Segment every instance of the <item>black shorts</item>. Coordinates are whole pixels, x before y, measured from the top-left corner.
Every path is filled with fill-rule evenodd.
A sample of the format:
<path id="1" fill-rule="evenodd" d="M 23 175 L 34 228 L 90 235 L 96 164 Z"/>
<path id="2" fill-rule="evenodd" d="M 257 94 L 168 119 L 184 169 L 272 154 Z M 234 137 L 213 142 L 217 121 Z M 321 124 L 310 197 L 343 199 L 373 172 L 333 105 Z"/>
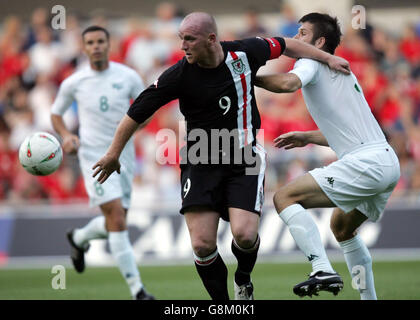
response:
<path id="1" fill-rule="evenodd" d="M 260 151 L 260 161 L 250 171 L 250 167 L 242 164 L 236 165 L 234 164 L 230 165 L 200 164 L 196 165 L 186 164 L 181 165 L 181 187 L 182 207 L 179 213 L 184 214 L 190 206 L 200 206 L 207 207 L 219 213 L 224 221 L 229 221 L 228 208 L 240 208 L 260 215 L 264 199 L 264 176 L 266 164 L 265 151 Z"/>

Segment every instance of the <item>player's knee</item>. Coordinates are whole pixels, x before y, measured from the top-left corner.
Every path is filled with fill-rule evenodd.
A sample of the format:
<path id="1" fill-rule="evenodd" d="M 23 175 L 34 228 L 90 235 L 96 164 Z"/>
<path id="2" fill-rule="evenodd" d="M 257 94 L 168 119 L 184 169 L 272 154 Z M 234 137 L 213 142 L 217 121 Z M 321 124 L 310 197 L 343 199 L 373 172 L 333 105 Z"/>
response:
<path id="1" fill-rule="evenodd" d="M 115 210 L 106 215 L 106 223 L 109 231 L 121 231 L 126 230 L 126 221 L 125 214 L 123 210 Z"/>
<path id="2" fill-rule="evenodd" d="M 237 230 L 233 231 L 233 237 L 237 245 L 242 248 L 249 248 L 253 246 L 257 237 L 257 233 L 253 230 L 249 229 L 244 229 L 240 230 Z"/>
<path id="3" fill-rule="evenodd" d="M 281 191 L 276 191 L 273 197 L 273 202 L 278 213 L 282 211 L 282 205 L 283 199 Z"/>
<path id="4" fill-rule="evenodd" d="M 289 205 L 294 202 L 291 200 L 291 196 L 287 189 L 285 188 L 283 188 L 275 192 L 273 199 L 274 204 L 276 209 L 279 213 L 289 206 Z"/>
<path id="5" fill-rule="evenodd" d="M 200 257 L 204 257 L 208 256 L 215 251 L 216 247 L 216 245 L 215 241 L 211 241 L 203 239 L 194 239 L 196 240 L 192 240 L 192 248 L 195 254 Z"/>
<path id="6" fill-rule="evenodd" d="M 350 229 L 345 226 L 340 225 L 336 224 L 332 221 L 331 222 L 330 227 L 337 241 L 340 242 L 348 240 L 355 236 L 355 230 Z"/>

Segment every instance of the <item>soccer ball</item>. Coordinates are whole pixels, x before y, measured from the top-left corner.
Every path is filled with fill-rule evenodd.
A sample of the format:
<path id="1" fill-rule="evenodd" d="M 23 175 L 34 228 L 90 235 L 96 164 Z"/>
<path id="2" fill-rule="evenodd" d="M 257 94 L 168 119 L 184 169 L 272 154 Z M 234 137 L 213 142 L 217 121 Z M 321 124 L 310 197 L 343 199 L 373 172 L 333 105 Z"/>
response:
<path id="1" fill-rule="evenodd" d="M 63 152 L 59 142 L 53 135 L 45 132 L 38 132 L 26 137 L 26 138 L 21 145 L 19 151 L 19 160 L 24 169 L 28 172 L 34 175 L 43 176 L 48 175 L 56 171 L 60 165 L 62 161 Z"/>

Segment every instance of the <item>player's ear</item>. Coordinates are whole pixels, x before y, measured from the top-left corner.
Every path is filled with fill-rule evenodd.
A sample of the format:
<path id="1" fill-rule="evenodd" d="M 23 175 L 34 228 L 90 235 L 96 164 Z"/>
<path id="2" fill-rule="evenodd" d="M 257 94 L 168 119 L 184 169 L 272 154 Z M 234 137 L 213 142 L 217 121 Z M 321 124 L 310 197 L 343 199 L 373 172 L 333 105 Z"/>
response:
<path id="1" fill-rule="evenodd" d="M 320 49 L 324 47 L 325 43 L 325 37 L 322 37 L 318 38 L 315 42 L 315 46 Z"/>
<path id="2" fill-rule="evenodd" d="M 214 44 L 216 42 L 217 38 L 217 37 L 215 33 L 210 33 L 208 37 L 208 40 L 209 44 Z"/>

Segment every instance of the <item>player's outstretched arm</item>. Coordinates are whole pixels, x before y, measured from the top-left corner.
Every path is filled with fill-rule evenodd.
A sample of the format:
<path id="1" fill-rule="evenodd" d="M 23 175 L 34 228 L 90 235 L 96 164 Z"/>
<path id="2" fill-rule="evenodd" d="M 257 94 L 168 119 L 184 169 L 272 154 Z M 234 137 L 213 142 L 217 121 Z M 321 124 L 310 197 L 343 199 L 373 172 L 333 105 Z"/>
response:
<path id="1" fill-rule="evenodd" d="M 63 116 L 55 114 L 51 114 L 51 119 L 52 125 L 55 131 L 60 135 L 63 140 L 62 143 L 63 149 L 65 153 L 72 154 L 76 153 L 80 145 L 79 137 L 70 132 L 67 128 L 63 120 Z"/>
<path id="2" fill-rule="evenodd" d="M 265 75 L 256 77 L 255 85 L 257 86 L 276 93 L 281 93 L 294 92 L 302 87 L 302 82 L 296 74 L 290 73 L 279 73 L 281 74 Z"/>
<path id="3" fill-rule="evenodd" d="M 120 174 L 120 167 L 119 158 L 125 146 L 130 138 L 134 133 L 139 126 L 139 124 L 134 120 L 127 115 L 125 115 L 118 126 L 112 142 L 106 153 L 92 168 L 94 170 L 93 177 L 95 177 L 99 174 L 97 181 L 102 184 L 106 181 L 111 174 L 115 171 Z"/>
<path id="4" fill-rule="evenodd" d="M 345 74 L 350 74 L 350 66 L 348 61 L 340 57 L 332 55 L 329 53 L 319 49 L 314 46 L 299 40 L 291 38 L 284 38 L 286 43 L 286 48 L 284 52 L 284 55 L 294 58 L 307 58 L 317 60 L 328 65 L 332 69 L 339 71 Z"/>
<path id="5" fill-rule="evenodd" d="M 309 131 L 301 132 L 297 131 L 285 133 L 274 139 L 274 145 L 279 148 L 283 147 L 288 150 L 297 147 L 303 147 L 310 143 L 325 146 L 330 146 L 320 130 L 316 131 Z"/>

